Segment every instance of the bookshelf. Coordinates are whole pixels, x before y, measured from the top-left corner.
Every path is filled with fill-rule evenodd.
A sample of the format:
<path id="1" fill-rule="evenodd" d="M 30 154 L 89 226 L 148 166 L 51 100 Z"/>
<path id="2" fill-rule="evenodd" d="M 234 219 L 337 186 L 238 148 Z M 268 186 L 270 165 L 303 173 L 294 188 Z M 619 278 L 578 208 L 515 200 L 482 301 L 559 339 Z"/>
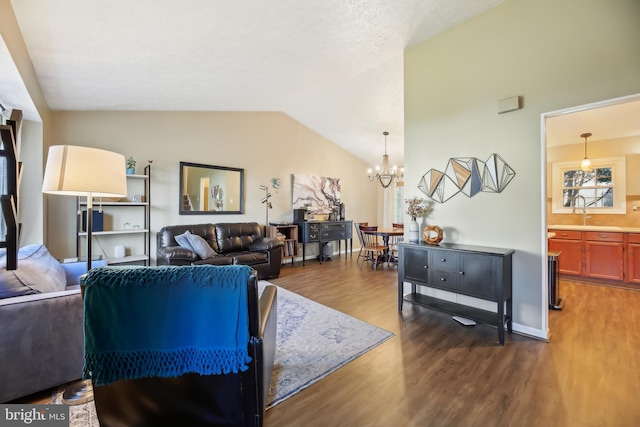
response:
<path id="1" fill-rule="evenodd" d="M 267 237 L 278 238 L 284 242 L 283 251 L 283 262 L 286 262 L 287 259 L 291 259 L 292 266 L 294 265 L 295 259 L 298 255 L 298 226 L 293 224 L 269 224 Z"/>

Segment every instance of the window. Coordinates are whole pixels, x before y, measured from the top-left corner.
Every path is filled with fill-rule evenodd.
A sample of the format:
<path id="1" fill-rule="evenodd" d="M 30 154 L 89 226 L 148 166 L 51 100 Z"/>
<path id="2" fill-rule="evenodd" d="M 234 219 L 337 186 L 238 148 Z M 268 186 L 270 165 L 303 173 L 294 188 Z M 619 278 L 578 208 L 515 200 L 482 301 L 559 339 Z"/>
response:
<path id="1" fill-rule="evenodd" d="M 553 163 L 552 168 L 552 213 L 575 213 L 575 208 L 586 206 L 587 210 L 593 213 L 604 214 L 626 214 L 625 165 L 625 157 L 592 160 L 592 170 L 585 172 L 581 170 L 578 162 Z"/>
<path id="2" fill-rule="evenodd" d="M 404 182 L 398 182 L 396 186 L 396 195 L 395 199 L 396 203 L 396 207 L 395 218 L 394 223 L 403 223 L 403 213 L 404 203 L 403 196 Z"/>

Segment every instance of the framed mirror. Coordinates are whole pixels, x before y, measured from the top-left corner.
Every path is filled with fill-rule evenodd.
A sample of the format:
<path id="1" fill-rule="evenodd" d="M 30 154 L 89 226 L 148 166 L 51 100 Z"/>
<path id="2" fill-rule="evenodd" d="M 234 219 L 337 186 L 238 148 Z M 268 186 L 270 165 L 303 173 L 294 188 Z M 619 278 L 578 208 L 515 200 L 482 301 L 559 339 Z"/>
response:
<path id="1" fill-rule="evenodd" d="M 244 213 L 244 169 L 233 168 L 185 162 L 180 162 L 180 190 L 179 215 L 202 214 L 239 214 Z"/>

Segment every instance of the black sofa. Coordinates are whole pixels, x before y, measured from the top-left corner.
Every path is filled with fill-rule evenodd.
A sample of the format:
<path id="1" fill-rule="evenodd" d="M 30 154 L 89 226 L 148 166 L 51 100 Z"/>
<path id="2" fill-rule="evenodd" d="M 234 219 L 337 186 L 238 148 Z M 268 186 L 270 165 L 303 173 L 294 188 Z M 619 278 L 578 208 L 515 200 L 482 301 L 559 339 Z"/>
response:
<path id="1" fill-rule="evenodd" d="M 259 279 L 277 278 L 280 274 L 283 242 L 275 238 L 268 238 L 263 236 L 261 227 L 255 222 L 244 223 L 192 224 L 165 226 L 157 234 L 157 265 L 195 265 L 200 264 L 223 265 L 248 265 L 257 271 Z M 187 232 L 203 237 L 216 254 L 210 257 L 203 259 L 195 252 L 179 245 L 175 237 Z"/>

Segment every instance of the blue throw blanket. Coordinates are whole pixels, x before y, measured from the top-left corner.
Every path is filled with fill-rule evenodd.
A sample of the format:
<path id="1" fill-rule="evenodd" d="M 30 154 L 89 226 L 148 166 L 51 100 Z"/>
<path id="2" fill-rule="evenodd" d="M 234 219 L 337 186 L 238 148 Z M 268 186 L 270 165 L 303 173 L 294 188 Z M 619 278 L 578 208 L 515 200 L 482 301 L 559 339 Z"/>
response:
<path id="1" fill-rule="evenodd" d="M 249 266 L 201 266 L 126 267 L 102 267 L 93 269 L 80 281 L 85 288 L 84 302 L 85 306 L 84 332 L 85 336 L 85 355 L 83 379 L 92 379 L 96 385 L 107 384 L 122 379 L 132 379 L 157 376 L 172 377 L 191 372 L 204 375 L 234 373 L 246 370 L 251 359 L 248 355 L 248 325 L 247 282 L 252 270 Z"/>

